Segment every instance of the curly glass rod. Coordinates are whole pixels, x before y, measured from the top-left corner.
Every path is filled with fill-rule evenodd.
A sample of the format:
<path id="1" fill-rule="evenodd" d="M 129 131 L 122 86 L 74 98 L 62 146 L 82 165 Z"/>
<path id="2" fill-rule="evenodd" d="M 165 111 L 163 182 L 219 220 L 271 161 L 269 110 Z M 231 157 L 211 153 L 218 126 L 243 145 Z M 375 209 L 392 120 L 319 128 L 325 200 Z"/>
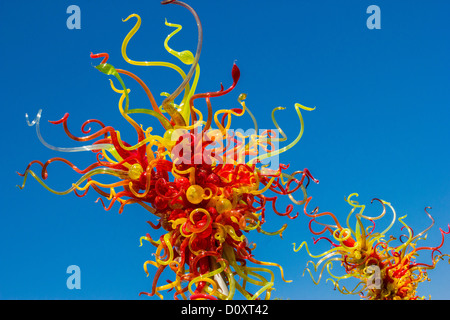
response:
<path id="1" fill-rule="evenodd" d="M 163 106 L 169 104 L 182 92 L 192 77 L 194 73 L 199 60 L 202 47 L 203 36 L 203 32 L 200 19 L 198 15 L 192 7 L 183 2 L 174 0 L 165 0 L 160 3 L 164 5 L 167 4 L 176 4 L 181 6 L 187 9 L 191 12 L 195 19 L 197 24 L 198 32 L 198 41 L 197 48 L 194 60 L 188 73 L 184 80 L 178 88 L 169 96 L 163 101 Z"/>

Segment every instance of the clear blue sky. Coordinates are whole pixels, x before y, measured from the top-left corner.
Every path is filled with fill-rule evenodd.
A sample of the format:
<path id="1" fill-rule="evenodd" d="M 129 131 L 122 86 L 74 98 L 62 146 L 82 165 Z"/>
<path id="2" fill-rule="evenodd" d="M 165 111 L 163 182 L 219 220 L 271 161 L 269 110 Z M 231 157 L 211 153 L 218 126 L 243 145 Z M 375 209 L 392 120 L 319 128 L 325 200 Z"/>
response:
<path id="1" fill-rule="evenodd" d="M 450 221 L 449 124 L 450 47 L 448 21 L 450 2 L 442 0 L 420 1 L 347 0 L 343 1 L 253 1 L 221 0 L 217 1 L 188 1 L 199 13 L 204 29 L 204 43 L 200 63 L 202 69 L 198 92 L 218 90 L 220 83 L 229 84 L 232 63 L 236 60 L 241 72 L 239 84 L 229 96 L 216 103 L 218 107 L 234 107 L 239 93 L 247 93 L 247 102 L 262 128 L 273 128 L 269 114 L 274 107 L 283 106 L 288 109 L 279 113 L 277 119 L 291 140 L 299 131 L 293 103 L 317 108 L 312 112 L 304 112 L 305 132 L 301 142 L 293 149 L 282 155 L 280 161 L 291 165 L 292 170 L 308 168 L 321 182 L 310 187 L 313 204 L 344 219 L 350 209 L 343 200 L 351 193 L 357 192 L 361 203 L 368 203 L 367 214 L 378 215 L 379 206 L 369 204 L 374 196 L 391 202 L 399 215 L 408 215 L 406 222 L 419 232 L 430 224 L 422 209 L 429 205 L 436 222 L 425 243 L 436 246 L 440 241 L 439 227 L 445 228 Z M 161 6 L 158 1 L 4 1 L 0 2 L 1 70 L 0 89 L 3 119 L 1 128 L 2 148 L 1 164 L 3 181 L 0 185 L 0 299 L 138 299 L 139 291 L 151 291 L 153 273 L 147 279 L 142 266 L 154 250 L 149 246 L 139 247 L 139 237 L 151 231 L 146 221 L 153 218 L 139 206 L 130 206 L 119 216 L 116 207 L 106 213 L 98 202 L 94 193 L 80 199 L 73 195 L 55 196 L 30 178 L 24 190 L 14 187 L 23 181 L 15 172 L 24 170 L 30 161 L 62 156 L 83 167 L 93 162 L 90 153 L 62 154 L 45 148 L 38 140 L 34 129 L 25 125 L 25 112 L 33 116 L 43 108 L 42 133 L 50 143 L 59 146 L 76 146 L 59 127 L 48 124 L 47 120 L 58 120 L 68 111 L 74 132 L 86 119 L 99 119 L 126 133 L 126 126 L 117 109 L 118 95 L 111 90 L 107 78 L 92 67 L 89 52 L 109 52 L 111 64 L 137 73 L 155 93 L 174 90 L 179 80 L 174 72 L 161 68 L 139 68 L 126 64 L 120 53 L 121 42 L 135 22 L 122 22 L 129 14 L 136 13 L 142 17 L 142 27 L 129 44 L 129 55 L 137 60 L 177 61 L 165 52 L 162 41 L 171 29 L 164 26 L 164 18 L 183 25 L 183 31 L 170 41 L 174 49 L 195 51 L 197 34 L 194 20 L 186 10 L 178 6 Z M 304 215 L 290 222 L 269 213 L 266 230 L 276 230 L 286 222 L 290 223 L 283 239 L 252 234 L 248 238 L 258 244 L 255 254 L 259 259 L 281 263 L 291 284 L 284 284 L 278 275 L 273 297 L 295 299 L 359 299 L 333 291 L 333 284 L 323 281 L 316 287 L 307 274 L 301 277 L 308 258 L 304 251 L 293 253 L 291 242 L 312 241 Z M 432 281 L 420 285 L 419 294 L 449 300 L 450 265 L 442 260 L 429 275 Z M 49 168 L 49 184 L 57 190 L 66 190 L 78 177 L 65 166 L 57 164 Z M 81 270 L 81 290 L 69 290 L 66 286 L 66 267 L 77 264 Z M 368 30 L 366 8 L 374 3 L 381 8 L 381 30 Z M 73 3 L 81 8 L 81 30 L 68 30 L 66 9 Z M 249 120 L 233 122 L 236 127 L 248 128 Z M 317 253 L 329 247 L 320 243 L 311 250 Z M 441 250 L 450 253 L 450 240 Z M 280 208 L 290 203 L 287 199 L 280 202 Z M 399 235 L 401 224 L 392 229 Z"/>

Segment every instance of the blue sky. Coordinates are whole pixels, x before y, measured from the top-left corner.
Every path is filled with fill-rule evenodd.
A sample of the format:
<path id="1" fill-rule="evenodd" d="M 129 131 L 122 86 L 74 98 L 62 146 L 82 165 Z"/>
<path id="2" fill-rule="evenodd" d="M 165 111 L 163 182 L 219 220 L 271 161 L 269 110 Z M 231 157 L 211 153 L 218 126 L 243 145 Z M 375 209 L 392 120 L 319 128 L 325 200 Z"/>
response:
<path id="1" fill-rule="evenodd" d="M 241 78 L 235 90 L 217 103 L 217 107 L 233 107 L 240 92 L 247 93 L 247 102 L 262 128 L 274 128 L 269 117 L 273 107 L 282 106 L 288 108 L 276 115 L 289 139 L 294 139 L 299 131 L 293 104 L 318 107 L 312 112 L 304 112 L 305 130 L 302 140 L 292 149 L 281 155 L 280 162 L 289 163 L 293 171 L 308 168 L 321 183 L 309 188 L 313 206 L 333 212 L 343 221 L 350 209 L 343 199 L 354 191 L 360 194 L 359 201 L 368 205 L 367 214 L 377 215 L 380 208 L 369 201 L 376 197 L 391 202 L 399 216 L 407 214 L 406 222 L 419 232 L 430 224 L 422 209 L 429 205 L 436 222 L 425 243 L 433 246 L 440 242 L 440 230 L 450 224 L 450 176 L 448 168 L 450 132 L 449 60 L 450 52 L 448 17 L 450 2 L 442 0 L 424 1 L 324 1 L 248 1 L 189 1 L 199 14 L 204 28 L 204 43 L 200 60 L 201 76 L 197 92 L 214 91 L 231 82 L 231 68 L 235 59 L 241 71 Z M 112 92 L 106 77 L 93 68 L 89 52 L 109 52 L 111 65 L 133 71 L 143 79 L 154 93 L 173 90 L 180 82 L 175 73 L 162 68 L 140 68 L 126 64 L 119 53 L 122 41 L 135 22 L 121 20 L 135 12 L 142 17 L 142 27 L 129 44 L 129 56 L 139 60 L 178 62 L 164 51 L 163 42 L 170 29 L 164 26 L 164 18 L 183 25 L 183 30 L 170 41 L 174 49 L 195 51 L 197 34 L 194 20 L 186 10 L 178 6 L 161 6 L 158 1 L 59 1 L 4 1 L 0 2 L 1 69 L 1 91 L 4 120 L 0 130 L 3 138 L 1 164 L 4 182 L 0 184 L 0 299 L 139 299 L 138 292 L 151 290 L 153 274 L 146 278 L 142 265 L 154 251 L 150 246 L 139 247 L 139 237 L 151 231 L 146 221 L 154 218 L 137 206 L 129 206 L 120 216 L 115 209 L 104 211 L 93 193 L 80 199 L 73 195 L 55 196 L 30 178 L 24 190 L 15 187 L 23 181 L 15 172 L 24 170 L 30 161 L 62 156 L 83 167 L 95 160 L 86 153 L 65 155 L 45 148 L 38 140 L 34 129 L 26 126 L 25 113 L 33 117 L 42 107 L 42 131 L 49 143 L 59 146 L 76 146 L 59 127 L 48 124 L 47 120 L 58 120 L 68 111 L 74 131 L 87 119 L 99 119 L 116 127 L 126 136 L 127 128 L 117 109 L 118 94 Z M 249 239 L 259 244 L 254 254 L 261 260 L 279 262 L 292 283 L 284 284 L 278 275 L 274 297 L 288 299 L 359 299 L 337 293 L 330 282 L 314 285 L 308 275 L 301 277 L 308 258 L 304 251 L 293 253 L 291 243 L 312 242 L 305 215 L 291 221 L 269 214 L 266 230 L 276 230 L 286 222 L 290 223 L 282 238 L 250 234 Z M 418 293 L 436 299 L 449 299 L 450 265 L 442 260 L 429 275 L 432 281 L 420 285 Z M 58 190 L 66 190 L 78 177 L 62 164 L 49 168 L 49 185 Z M 66 8 L 74 3 L 81 8 L 81 30 L 68 30 Z M 366 8 L 374 3 L 381 8 L 381 30 L 368 30 Z M 77 264 L 81 271 L 81 290 L 68 290 L 66 268 Z M 251 122 L 247 119 L 234 122 L 235 127 L 247 128 Z M 328 248 L 321 242 L 311 250 L 316 253 Z M 441 251 L 450 252 L 449 239 Z M 146 100 L 135 90 L 138 103 Z M 391 229 L 399 236 L 401 224 Z M 280 202 L 280 208 L 290 203 L 286 198 Z"/>

